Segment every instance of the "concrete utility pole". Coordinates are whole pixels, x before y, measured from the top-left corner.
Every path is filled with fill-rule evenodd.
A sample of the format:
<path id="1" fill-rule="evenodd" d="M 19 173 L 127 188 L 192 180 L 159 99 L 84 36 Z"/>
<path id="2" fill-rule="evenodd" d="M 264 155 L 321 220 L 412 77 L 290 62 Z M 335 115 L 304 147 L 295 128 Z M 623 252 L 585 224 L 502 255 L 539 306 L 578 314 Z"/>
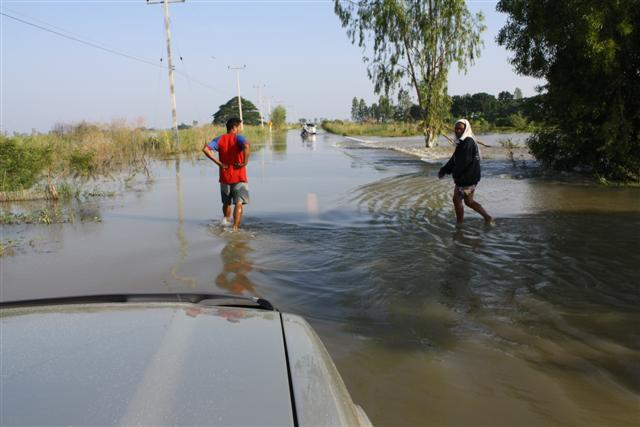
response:
<path id="1" fill-rule="evenodd" d="M 228 66 L 228 69 L 232 70 L 236 70 L 237 84 L 238 97 L 239 117 L 241 121 L 243 120 L 242 111 L 241 101 L 240 86 L 240 79 L 239 74 L 240 70 L 246 68 L 246 64 L 241 66 Z"/>
<path id="2" fill-rule="evenodd" d="M 257 88 L 258 92 L 258 101 L 259 105 L 258 105 L 261 123 L 261 127 L 264 128 L 264 120 L 262 110 L 262 104 L 261 89 L 267 86 L 263 84 L 261 85 L 255 85 L 252 87 Z"/>
<path id="3" fill-rule="evenodd" d="M 177 124 L 177 111 L 174 84 L 174 70 L 172 58 L 171 43 L 171 38 L 169 24 L 170 24 L 168 3 L 182 3 L 186 0 L 146 0 L 147 4 L 157 4 L 164 3 L 164 17 L 167 51 L 168 70 L 170 89 L 170 93 L 172 112 L 172 126 L 174 134 L 174 148 L 177 151 L 179 144 L 179 140 Z"/>
<path id="4" fill-rule="evenodd" d="M 271 112 L 272 114 L 271 107 L 271 97 L 267 97 L 268 109 L 269 119 L 271 122 Z"/>

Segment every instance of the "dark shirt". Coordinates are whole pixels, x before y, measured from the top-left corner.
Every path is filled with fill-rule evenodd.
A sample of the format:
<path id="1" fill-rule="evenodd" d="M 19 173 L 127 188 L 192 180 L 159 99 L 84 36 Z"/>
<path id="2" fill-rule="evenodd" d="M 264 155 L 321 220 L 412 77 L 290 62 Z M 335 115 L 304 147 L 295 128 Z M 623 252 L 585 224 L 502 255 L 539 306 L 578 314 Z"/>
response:
<path id="1" fill-rule="evenodd" d="M 481 174 L 480 165 L 480 158 L 478 148 L 476 143 L 471 137 L 467 137 L 458 144 L 453 155 L 450 159 L 439 171 L 444 174 L 452 174 L 454 181 L 457 186 L 463 187 L 475 185 L 480 181 Z"/>

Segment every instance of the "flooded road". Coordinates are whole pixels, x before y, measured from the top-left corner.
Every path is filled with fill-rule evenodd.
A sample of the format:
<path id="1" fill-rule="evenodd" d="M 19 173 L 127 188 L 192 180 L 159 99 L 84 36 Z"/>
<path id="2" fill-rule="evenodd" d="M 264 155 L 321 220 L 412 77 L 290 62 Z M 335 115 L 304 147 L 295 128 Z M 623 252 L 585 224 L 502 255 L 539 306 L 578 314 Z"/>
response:
<path id="1" fill-rule="evenodd" d="M 3 226 L 3 237 L 23 241 L 13 255 L 2 257 L 1 291 L 3 300 L 85 294 L 188 291 L 226 292 L 266 297 L 280 309 L 304 316 L 317 330 L 332 355 L 354 399 L 362 405 L 375 425 L 635 426 L 640 424 L 640 189 L 595 187 L 575 178 L 545 178 L 531 163 L 524 167 L 505 160 L 485 160 L 476 198 L 496 220 L 496 228 L 485 228 L 481 218 L 467 209 L 465 226 L 456 228 L 450 199 L 453 185 L 450 179 L 437 180 L 438 165 L 379 147 L 351 142 L 334 135 L 318 135 L 315 141 L 302 141 L 296 131 L 261 144 L 253 143 L 249 174 L 251 200 L 241 232 L 233 233 L 222 226 L 216 168 L 209 160 L 181 160 L 178 175 L 174 161 L 153 164 L 154 182 L 147 188 L 85 206 L 102 221 L 68 224 Z"/>

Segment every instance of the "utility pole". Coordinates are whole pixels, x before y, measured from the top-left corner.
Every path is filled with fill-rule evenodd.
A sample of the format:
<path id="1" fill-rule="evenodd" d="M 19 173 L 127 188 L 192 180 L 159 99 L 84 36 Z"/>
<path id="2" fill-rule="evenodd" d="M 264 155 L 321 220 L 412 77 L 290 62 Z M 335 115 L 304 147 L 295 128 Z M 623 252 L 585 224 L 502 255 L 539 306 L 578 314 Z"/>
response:
<path id="1" fill-rule="evenodd" d="M 177 125 L 177 111 L 174 84 L 174 70 L 172 58 L 170 29 L 169 26 L 170 22 L 169 17 L 169 10 L 168 3 L 184 3 L 186 0 L 146 0 L 147 4 L 157 4 L 164 3 L 164 17 L 167 51 L 168 70 L 170 89 L 170 93 L 172 112 L 172 126 L 174 134 L 174 149 L 177 151 L 179 144 L 179 139 Z"/>
<path id="2" fill-rule="evenodd" d="M 252 87 L 257 88 L 258 92 L 258 105 L 261 123 L 261 128 L 264 128 L 264 120 L 262 110 L 262 104 L 261 89 L 267 86 L 263 84 L 261 85 L 255 85 Z"/>
<path id="3" fill-rule="evenodd" d="M 228 69 L 232 70 L 236 70 L 237 83 L 238 101 L 239 113 L 239 117 L 241 121 L 243 120 L 242 111 L 241 99 L 240 88 L 240 79 L 239 74 L 240 70 L 246 68 L 246 64 L 241 66 L 228 66 Z"/>

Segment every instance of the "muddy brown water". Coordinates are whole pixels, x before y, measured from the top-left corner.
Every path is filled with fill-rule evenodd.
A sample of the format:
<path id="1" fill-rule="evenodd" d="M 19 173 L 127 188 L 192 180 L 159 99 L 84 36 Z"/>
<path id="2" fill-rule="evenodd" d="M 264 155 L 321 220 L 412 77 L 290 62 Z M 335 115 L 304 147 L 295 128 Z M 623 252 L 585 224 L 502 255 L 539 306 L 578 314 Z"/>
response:
<path id="1" fill-rule="evenodd" d="M 640 424 L 640 189 L 596 187 L 577 177 L 546 176 L 531 162 L 519 166 L 505 160 L 486 160 L 476 198 L 496 219 L 496 228 L 485 228 L 479 216 L 467 210 L 467 223 L 456 228 L 451 203 L 452 182 L 435 177 L 439 165 L 375 146 L 345 141 L 343 137 L 320 134 L 312 142 L 294 133 L 255 145 L 249 168 L 251 200 L 241 232 L 233 233 L 218 223 L 221 217 L 216 171 L 209 160 L 181 160 L 178 176 L 174 160 L 153 164 L 154 181 L 150 186 L 84 205 L 87 216 L 101 219 L 70 224 L 2 226 L 2 238 L 21 241 L 13 254 L 1 257 L 1 292 L 2 300 L 127 292 L 222 292 L 264 296 L 280 309 L 302 315 L 314 326 L 330 351 L 352 395 L 376 425 L 636 426 Z M 2 209 L 20 209 L 17 204 Z"/>

